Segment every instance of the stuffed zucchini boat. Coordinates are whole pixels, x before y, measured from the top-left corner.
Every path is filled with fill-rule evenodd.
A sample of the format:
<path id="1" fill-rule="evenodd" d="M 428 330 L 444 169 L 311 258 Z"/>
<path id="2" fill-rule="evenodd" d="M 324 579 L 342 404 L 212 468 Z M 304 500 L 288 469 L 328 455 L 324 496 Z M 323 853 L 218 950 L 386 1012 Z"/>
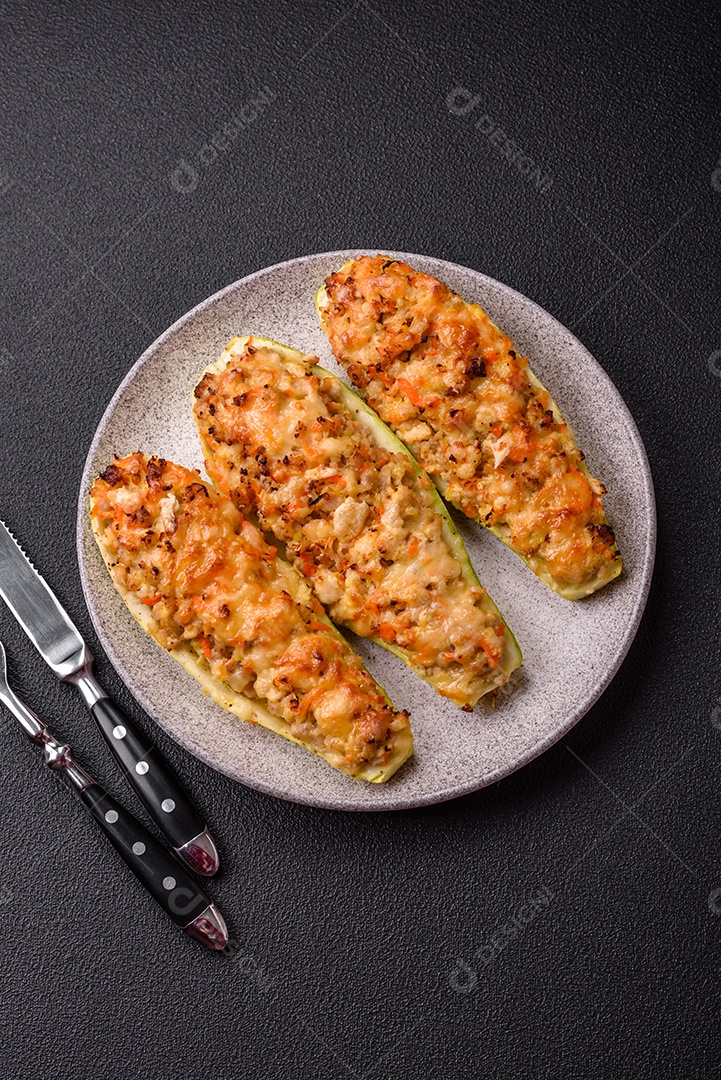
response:
<path id="1" fill-rule="evenodd" d="M 114 460 L 93 485 L 90 495 L 93 531 L 116 588 L 143 629 L 180 664 L 223 709 L 248 722 L 260 724 L 315 753 L 346 774 L 372 782 L 385 782 L 414 752 L 408 714 L 397 711 L 326 616 L 308 586 L 291 566 L 281 560 L 234 504 L 194 472 L 162 459 L 138 453 Z"/>
<path id="2" fill-rule="evenodd" d="M 476 304 L 467 303 L 440 281 L 387 256 L 360 256 L 329 277 L 316 295 L 316 307 L 333 352 L 364 398 L 407 445 L 449 502 L 488 528 L 515 552 L 548 587 L 567 599 L 578 599 L 597 590 L 621 574 L 622 564 L 613 532 L 602 511 L 605 488 L 586 468 L 583 455 L 555 403 L 506 336 Z"/>
<path id="3" fill-rule="evenodd" d="M 312 584 L 316 595 L 335 622 L 391 650 L 443 695 L 468 710 L 484 694 L 505 683 L 522 658 L 514 638 L 474 573 L 464 546 L 436 490 L 405 447 L 350 388 L 315 364 L 316 358 L 260 337 L 234 338 L 218 361 L 206 370 L 195 389 L 194 412 L 209 475 L 241 507 L 255 511 L 262 527 L 284 544 L 288 557 Z"/>

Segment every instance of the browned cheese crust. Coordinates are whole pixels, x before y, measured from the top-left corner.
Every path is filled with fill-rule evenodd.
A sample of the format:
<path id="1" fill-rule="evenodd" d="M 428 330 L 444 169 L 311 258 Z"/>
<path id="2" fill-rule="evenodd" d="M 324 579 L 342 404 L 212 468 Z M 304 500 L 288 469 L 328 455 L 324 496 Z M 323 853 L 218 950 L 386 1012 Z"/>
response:
<path id="1" fill-rule="evenodd" d="M 259 703 L 287 724 L 289 735 L 351 775 L 369 765 L 384 766 L 399 736 L 410 739 L 407 714 L 394 710 L 351 649 L 324 619 L 321 608 L 293 570 L 277 558 L 275 548 L 267 546 L 257 529 L 243 518 L 237 507 L 194 472 L 161 459 L 134 454 L 113 461 L 91 488 L 91 505 L 95 531 L 114 582 L 122 595 L 146 606 L 153 616 L 148 632 L 169 652 L 188 642 L 218 682 Z"/>
<path id="2" fill-rule="evenodd" d="M 497 328 L 478 305 L 467 303 L 439 280 L 379 254 L 357 258 L 328 278 L 318 300 L 321 322 L 337 357 L 364 398 L 402 439 L 452 503 L 494 531 L 551 587 L 572 599 L 593 591 L 620 574 L 621 560 L 601 502 L 606 488 L 588 472 L 569 426 L 506 334 Z"/>
<path id="3" fill-rule="evenodd" d="M 449 544 L 433 487 L 404 452 L 392 452 L 377 444 L 344 403 L 339 380 L 314 374 L 315 356 L 292 358 L 236 338 L 196 388 L 194 409 L 206 456 L 206 467 L 214 482 L 241 506 L 256 511 L 262 527 L 286 545 L 287 555 L 308 579 L 333 620 L 361 636 L 376 638 L 403 652 L 404 658 L 441 693 L 462 706 L 472 707 L 481 694 L 508 681 L 508 674 L 501 662 L 507 645 L 503 620 Z"/>

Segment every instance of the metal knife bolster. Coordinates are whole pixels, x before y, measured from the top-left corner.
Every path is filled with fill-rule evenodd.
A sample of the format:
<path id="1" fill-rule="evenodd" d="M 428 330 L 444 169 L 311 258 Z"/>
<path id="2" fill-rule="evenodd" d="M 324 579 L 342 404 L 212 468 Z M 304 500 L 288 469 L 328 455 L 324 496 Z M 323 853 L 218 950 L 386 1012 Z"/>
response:
<path id="1" fill-rule="evenodd" d="M 94 658 L 87 646 L 83 642 L 82 653 L 78 666 L 64 675 L 60 675 L 61 679 L 75 686 L 81 694 L 86 705 L 90 710 L 99 701 L 108 697 L 107 693 L 94 676 L 92 666 Z"/>

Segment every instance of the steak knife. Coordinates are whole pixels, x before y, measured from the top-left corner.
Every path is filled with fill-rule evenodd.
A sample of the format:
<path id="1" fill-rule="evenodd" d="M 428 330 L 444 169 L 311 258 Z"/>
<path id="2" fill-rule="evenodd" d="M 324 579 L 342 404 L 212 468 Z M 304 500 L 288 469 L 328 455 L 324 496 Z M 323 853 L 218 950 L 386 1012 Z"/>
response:
<path id="1" fill-rule="evenodd" d="M 0 520 L 0 595 L 43 658 L 57 677 L 77 688 L 124 774 L 160 830 L 166 837 L 180 858 L 196 872 L 206 876 L 215 874 L 219 865 L 218 852 L 203 820 L 189 799 L 176 776 L 158 750 L 110 698 L 97 680 L 92 670 L 93 656 L 77 629 L 44 580 L 30 562 L 5 525 Z"/>

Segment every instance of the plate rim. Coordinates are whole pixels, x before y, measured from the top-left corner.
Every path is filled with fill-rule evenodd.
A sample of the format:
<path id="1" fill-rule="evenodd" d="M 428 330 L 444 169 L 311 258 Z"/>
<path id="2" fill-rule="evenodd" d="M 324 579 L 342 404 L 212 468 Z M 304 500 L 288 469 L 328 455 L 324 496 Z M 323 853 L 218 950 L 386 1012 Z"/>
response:
<path id="1" fill-rule="evenodd" d="M 140 370 L 163 345 L 189 322 L 244 284 L 290 266 L 316 259 L 353 258 L 383 249 L 363 248 L 308 253 L 261 268 L 234 281 L 202 300 L 163 331 L 142 353 L 122 379 L 103 412 L 87 452 L 78 492 L 76 526 L 76 554 L 85 604 L 96 634 L 109 661 L 133 697 L 153 721 L 178 745 L 208 766 L 237 783 L 288 802 L 342 812 L 373 813 L 411 809 L 443 803 L 485 788 L 512 774 L 539 757 L 565 736 L 599 700 L 621 667 L 639 628 L 647 603 L 654 570 L 657 535 L 657 515 L 653 478 L 645 447 L 632 414 L 616 385 L 600 363 L 572 331 L 534 300 L 510 286 L 478 270 L 437 256 L 393 251 L 386 253 L 413 265 L 413 259 L 431 259 L 462 273 L 470 272 L 503 291 L 554 324 L 596 369 L 624 422 L 641 468 L 643 488 L 649 507 L 647 542 L 643 553 L 640 591 L 612 664 L 594 684 L 582 702 L 561 725 L 545 735 L 508 763 L 499 766 L 479 779 L 398 800 L 386 799 L 369 806 L 340 805 L 342 800 L 294 794 L 274 788 L 272 784 L 224 765 L 171 726 L 142 692 L 131 688 L 131 677 L 118 655 L 90 598 L 90 577 L 85 559 L 87 497 L 93 459 L 119 401 Z"/>

